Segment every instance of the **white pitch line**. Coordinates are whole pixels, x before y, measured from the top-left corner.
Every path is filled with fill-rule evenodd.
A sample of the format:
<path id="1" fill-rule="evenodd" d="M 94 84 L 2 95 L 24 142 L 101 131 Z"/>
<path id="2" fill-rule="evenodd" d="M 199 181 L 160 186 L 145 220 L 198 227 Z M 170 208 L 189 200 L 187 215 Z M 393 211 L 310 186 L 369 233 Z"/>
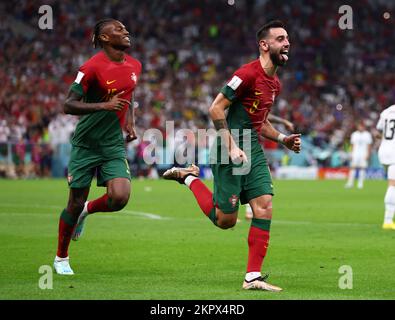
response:
<path id="1" fill-rule="evenodd" d="M 119 213 L 121 214 L 125 214 L 142 217 L 154 220 L 168 220 L 172 218 L 162 216 L 157 214 L 144 212 L 128 210 L 124 210 Z M 11 203 L 3 203 L 2 205 L 6 207 L 29 207 L 38 208 L 59 209 L 63 209 L 64 207 L 52 205 L 42 205 L 38 204 L 28 205 L 19 204 Z M 115 215 L 111 215 L 113 216 L 101 216 L 103 217 L 107 217 L 112 218 L 117 216 Z M 20 213 L 17 212 L 12 214 L 21 214 L 25 215 L 29 213 Z M 29 214 L 33 214 L 35 213 L 31 213 Z M 0 213 L 1 215 L 1 210 Z"/>
<path id="2" fill-rule="evenodd" d="M 122 214 L 129 214 L 137 216 L 140 216 L 155 220 L 168 220 L 173 218 L 165 217 L 164 217 L 160 215 L 151 213 L 135 211 L 127 210 L 125 210 L 120 213 Z"/>
<path id="3" fill-rule="evenodd" d="M 317 221 L 289 220 L 278 220 L 274 219 L 272 223 L 277 224 L 313 225 L 328 226 L 348 226 L 352 227 L 361 226 L 376 226 L 376 223 L 338 222 L 329 222 L 325 221 L 321 222 Z M 115 218 L 120 215 L 125 214 L 155 220 L 170 220 L 175 218 L 170 217 L 162 216 L 157 214 L 146 212 L 137 211 L 129 210 L 123 210 L 118 214 L 101 216 L 107 218 Z M 41 205 L 39 204 L 27 205 L 11 203 L 0 203 L 5 207 L 30 207 L 39 208 L 58 209 L 62 209 L 65 207 L 53 205 Z M 176 218 L 182 220 L 189 220 L 197 221 L 201 220 L 197 217 L 195 218 L 190 217 L 186 218 Z M 244 221 L 240 217 L 237 222 L 240 223 Z M 14 213 L 9 214 L 18 214 L 18 212 Z M 0 214 L 5 212 L 1 212 L 0 208 Z M 27 214 L 26 212 L 22 214 Z"/>

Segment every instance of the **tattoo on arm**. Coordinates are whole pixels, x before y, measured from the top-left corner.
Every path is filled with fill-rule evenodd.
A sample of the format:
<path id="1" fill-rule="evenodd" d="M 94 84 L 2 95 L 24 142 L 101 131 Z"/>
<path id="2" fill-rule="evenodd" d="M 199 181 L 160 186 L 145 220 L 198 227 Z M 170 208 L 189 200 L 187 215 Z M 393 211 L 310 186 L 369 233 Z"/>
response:
<path id="1" fill-rule="evenodd" d="M 214 126 L 216 130 L 224 129 L 228 129 L 227 123 L 225 119 L 216 119 L 218 120 L 213 120 Z"/>

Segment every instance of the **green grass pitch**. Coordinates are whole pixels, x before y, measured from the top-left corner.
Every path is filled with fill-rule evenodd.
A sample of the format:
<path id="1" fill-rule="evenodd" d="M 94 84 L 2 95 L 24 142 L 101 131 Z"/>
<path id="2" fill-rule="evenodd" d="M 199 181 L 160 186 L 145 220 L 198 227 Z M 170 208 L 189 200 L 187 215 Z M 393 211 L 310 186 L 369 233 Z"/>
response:
<path id="1" fill-rule="evenodd" d="M 132 199 L 122 213 L 98 213 L 88 218 L 85 233 L 78 242 L 72 242 L 70 250 L 71 263 L 76 276 L 53 276 L 53 289 L 41 290 L 38 285 L 41 275 L 38 271 L 41 265 L 51 265 L 56 252 L 58 219 L 69 193 L 65 180 L 41 180 L 19 181 L 0 180 L 0 299 L 212 299 L 217 300 L 242 299 L 395 299 L 395 231 L 385 231 L 381 229 L 384 207 L 383 200 L 386 187 L 386 181 L 367 181 L 364 190 L 342 188 L 345 181 L 275 181 L 274 211 L 270 244 L 263 271 L 270 273 L 270 282 L 284 288 L 282 293 L 247 291 L 241 289 L 247 258 L 247 238 L 249 223 L 244 220 L 244 206 L 240 211 L 240 221 L 232 230 L 217 229 L 200 211 L 191 192 L 185 187 L 170 181 L 133 181 Z M 339 268 L 344 265 L 352 267 L 353 289 L 339 289 Z M 90 199 L 101 195 L 105 189 L 92 186 Z"/>

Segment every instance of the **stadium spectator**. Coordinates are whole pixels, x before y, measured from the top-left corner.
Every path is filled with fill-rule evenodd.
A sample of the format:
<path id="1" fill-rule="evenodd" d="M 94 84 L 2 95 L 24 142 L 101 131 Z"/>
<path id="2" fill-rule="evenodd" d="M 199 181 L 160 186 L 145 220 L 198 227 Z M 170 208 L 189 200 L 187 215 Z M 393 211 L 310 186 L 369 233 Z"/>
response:
<path id="1" fill-rule="evenodd" d="M 395 101 L 395 48 L 386 41 L 395 37 L 392 19 L 383 19 L 383 13 L 395 9 L 395 3 L 390 0 L 375 1 L 367 0 L 350 2 L 354 12 L 354 30 L 341 30 L 338 26 L 338 8 L 343 4 L 341 0 L 327 1 L 297 0 L 293 1 L 235 1 L 234 5 L 228 5 L 226 1 L 193 0 L 173 1 L 126 1 L 85 0 L 81 1 L 37 1 L 1 2 L 0 9 L 5 18 L 0 25 L 2 36 L 0 40 L 0 63 L 4 66 L 0 71 L 0 119 L 8 122 L 7 142 L 18 143 L 21 134 L 27 144 L 37 143 L 52 121 L 62 112 L 61 104 L 79 66 L 95 52 L 80 45 L 90 40 L 94 21 L 108 15 L 130 23 L 129 28 L 133 34 L 134 52 L 145 68 L 135 98 L 138 105 L 136 126 L 139 131 L 155 126 L 164 131 L 166 119 L 176 121 L 176 128 L 204 128 L 211 125 L 207 115 L 209 105 L 218 89 L 236 66 L 254 59 L 255 39 L 248 33 L 272 18 L 280 18 L 291 25 L 290 36 L 294 43 L 293 56 L 286 70 L 282 70 L 283 87 L 282 98 L 278 100 L 273 112 L 295 123 L 298 131 L 316 147 L 333 151 L 343 147 L 343 143 L 355 129 L 355 117 L 364 118 L 369 127 L 374 127 L 381 110 Z M 54 17 L 54 30 L 40 30 L 37 26 L 38 7 L 43 4 L 51 4 Z M 326 166 L 330 161 L 320 159 L 319 163 Z"/>

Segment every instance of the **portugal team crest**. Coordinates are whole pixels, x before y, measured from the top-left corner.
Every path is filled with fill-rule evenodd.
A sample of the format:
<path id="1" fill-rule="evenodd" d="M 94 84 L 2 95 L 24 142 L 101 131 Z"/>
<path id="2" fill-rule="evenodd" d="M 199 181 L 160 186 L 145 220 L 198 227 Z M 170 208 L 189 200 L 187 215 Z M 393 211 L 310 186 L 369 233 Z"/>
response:
<path id="1" fill-rule="evenodd" d="M 229 199 L 229 201 L 232 205 L 233 208 L 237 205 L 238 201 L 238 197 L 236 195 L 232 195 Z"/>

